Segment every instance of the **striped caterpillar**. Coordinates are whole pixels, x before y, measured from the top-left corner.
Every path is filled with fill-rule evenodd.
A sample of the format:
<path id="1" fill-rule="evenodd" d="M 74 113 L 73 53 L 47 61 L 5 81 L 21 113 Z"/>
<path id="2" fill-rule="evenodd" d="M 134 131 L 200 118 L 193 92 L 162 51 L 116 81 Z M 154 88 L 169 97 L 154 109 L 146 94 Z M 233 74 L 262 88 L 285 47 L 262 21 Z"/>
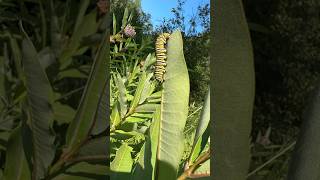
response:
<path id="1" fill-rule="evenodd" d="M 158 81 L 162 83 L 163 81 L 163 76 L 165 72 L 166 60 L 166 51 L 167 53 L 166 47 L 167 39 L 169 39 L 170 35 L 169 33 L 162 33 L 156 40 L 156 45 L 155 43 L 156 49 L 156 58 L 155 73 L 155 77 Z"/>

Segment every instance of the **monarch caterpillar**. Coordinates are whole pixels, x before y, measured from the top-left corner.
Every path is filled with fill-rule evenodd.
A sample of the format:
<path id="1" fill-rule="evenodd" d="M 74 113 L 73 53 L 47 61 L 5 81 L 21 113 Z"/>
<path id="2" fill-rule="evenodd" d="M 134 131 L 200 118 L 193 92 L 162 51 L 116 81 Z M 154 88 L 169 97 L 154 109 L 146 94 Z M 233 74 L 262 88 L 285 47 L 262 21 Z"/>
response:
<path id="1" fill-rule="evenodd" d="M 167 57 L 166 56 L 166 51 L 167 53 L 166 47 L 167 39 L 169 39 L 170 35 L 169 33 L 164 33 L 160 35 L 159 35 L 157 39 L 156 40 L 156 45 L 155 43 L 156 51 L 156 58 L 155 73 L 155 77 L 159 82 L 163 82 L 163 76 L 165 72 L 166 61 L 165 61 Z"/>

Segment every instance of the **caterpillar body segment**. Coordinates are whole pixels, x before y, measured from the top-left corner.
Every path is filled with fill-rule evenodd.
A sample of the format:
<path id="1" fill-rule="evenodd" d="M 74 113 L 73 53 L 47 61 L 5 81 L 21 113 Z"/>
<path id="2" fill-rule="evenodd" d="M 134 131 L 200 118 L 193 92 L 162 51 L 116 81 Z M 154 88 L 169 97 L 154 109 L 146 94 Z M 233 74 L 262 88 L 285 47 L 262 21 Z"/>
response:
<path id="1" fill-rule="evenodd" d="M 160 35 L 159 35 L 157 39 L 156 40 L 155 47 L 156 45 L 156 58 L 155 73 L 155 77 L 158 81 L 162 83 L 163 81 L 163 76 L 165 72 L 166 60 L 167 59 L 166 52 L 167 52 L 166 45 L 168 38 L 169 40 L 170 34 L 168 33 L 164 33 Z"/>

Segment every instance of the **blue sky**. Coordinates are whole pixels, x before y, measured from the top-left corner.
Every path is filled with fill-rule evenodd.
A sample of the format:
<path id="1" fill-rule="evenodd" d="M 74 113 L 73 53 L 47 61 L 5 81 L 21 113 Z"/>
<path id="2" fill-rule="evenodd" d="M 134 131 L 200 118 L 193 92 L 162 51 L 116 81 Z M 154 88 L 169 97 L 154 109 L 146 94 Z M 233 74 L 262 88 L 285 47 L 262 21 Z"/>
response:
<path id="1" fill-rule="evenodd" d="M 155 27 L 160 24 L 163 18 L 167 19 L 173 16 L 173 14 L 170 9 L 177 7 L 177 0 L 142 0 L 141 3 L 142 8 L 144 12 L 151 14 L 151 20 L 154 27 Z M 186 21 L 190 19 L 194 13 L 195 15 L 197 11 L 197 7 L 200 5 L 208 4 L 211 2 L 208 0 L 185 0 L 185 3 L 183 7 Z"/>

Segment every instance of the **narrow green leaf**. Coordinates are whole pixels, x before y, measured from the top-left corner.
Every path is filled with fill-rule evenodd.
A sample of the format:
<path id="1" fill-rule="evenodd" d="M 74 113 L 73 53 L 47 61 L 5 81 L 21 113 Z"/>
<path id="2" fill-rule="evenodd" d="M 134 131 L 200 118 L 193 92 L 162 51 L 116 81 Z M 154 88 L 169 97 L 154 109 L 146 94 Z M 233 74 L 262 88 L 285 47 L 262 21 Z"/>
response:
<path id="1" fill-rule="evenodd" d="M 80 26 L 76 30 L 73 34 L 67 46 L 63 51 L 59 59 L 59 61 L 61 64 L 60 69 L 64 69 L 69 65 L 71 64 L 71 57 L 77 55 L 81 54 L 86 51 L 88 47 L 84 47 L 80 48 L 82 39 L 87 36 L 95 33 L 97 30 L 99 24 L 96 20 L 96 12 L 97 11 L 93 10 L 94 11 L 84 16 L 83 21 L 82 21 Z"/>
<path id="2" fill-rule="evenodd" d="M 65 71 L 60 71 L 58 75 L 58 79 L 69 78 L 78 78 L 87 79 L 88 77 L 89 76 L 78 69 L 72 68 L 71 69 L 63 70 Z"/>
<path id="3" fill-rule="evenodd" d="M 126 144 L 123 144 L 116 153 L 115 159 L 112 162 L 110 166 L 111 174 L 111 179 L 124 179 L 124 180 L 129 178 L 132 167 L 133 161 L 131 156 L 132 148 Z"/>
<path id="4" fill-rule="evenodd" d="M 73 34 L 75 34 L 75 32 L 79 29 L 81 24 L 83 23 L 84 19 L 85 13 L 89 5 L 90 1 L 91 0 L 81 0 L 80 2 L 80 6 L 76 21 L 74 28 Z"/>
<path id="5" fill-rule="evenodd" d="M 53 92 L 49 81 L 46 74 L 39 61 L 37 52 L 31 41 L 26 34 L 23 30 L 25 38 L 22 42 L 23 65 L 23 69 L 25 77 L 25 84 L 27 91 L 27 95 L 28 103 L 30 107 L 28 110 L 30 115 L 29 119 L 30 123 L 30 127 L 32 131 L 32 137 L 34 152 L 34 160 L 33 164 L 35 164 L 33 172 L 37 178 L 42 178 L 45 174 L 54 157 L 55 151 L 53 144 L 55 138 L 52 132 L 51 128 L 53 120 L 53 112 L 51 107 L 53 100 Z M 23 29 L 21 24 L 22 31 Z"/>
<path id="6" fill-rule="evenodd" d="M 107 39 L 108 32 L 106 30 L 101 46 L 96 55 L 89 78 L 88 77 L 87 83 L 78 108 L 75 119 L 71 122 L 68 128 L 66 141 L 68 148 L 70 148 L 85 139 L 93 125 L 95 120 L 95 115 L 99 105 L 99 99 L 103 91 L 104 87 L 107 76 L 107 72 L 106 70 L 107 66 L 107 62 L 106 60 L 108 48 Z"/>
<path id="7" fill-rule="evenodd" d="M 141 93 L 140 100 L 139 99 L 139 104 L 142 104 L 147 98 L 148 97 L 150 96 L 150 91 L 153 91 L 155 87 L 150 81 L 150 80 L 153 76 L 153 74 L 148 74 L 146 79 L 145 82 L 143 89 Z"/>
<path id="8" fill-rule="evenodd" d="M 152 113 L 156 111 L 156 109 L 161 105 L 159 104 L 145 104 L 138 106 L 135 110 L 134 112 L 139 113 Z"/>
<path id="9" fill-rule="evenodd" d="M 110 80 L 106 79 L 103 91 L 100 97 L 99 102 L 98 108 L 96 113 L 95 122 L 95 123 L 92 130 L 92 134 L 95 135 L 102 133 L 103 131 L 107 129 L 110 124 L 109 116 L 110 114 L 109 103 L 110 105 L 109 96 L 109 89 L 108 84 L 109 86 L 109 81 Z"/>
<path id="10" fill-rule="evenodd" d="M 14 61 L 16 72 L 17 70 L 17 74 L 20 80 L 23 80 L 22 72 L 22 68 L 21 64 L 22 60 L 21 59 L 22 57 L 20 48 L 16 39 L 14 38 L 13 37 L 11 33 L 9 36 L 11 49 Z"/>
<path id="11" fill-rule="evenodd" d="M 177 179 L 177 172 L 183 151 L 183 132 L 187 118 L 188 113 L 189 91 L 189 79 L 187 67 L 184 58 L 182 37 L 180 31 L 175 31 L 170 37 L 168 41 L 167 52 L 167 61 L 166 72 L 164 76 L 162 99 L 161 107 L 159 140 L 157 156 L 157 180 Z"/>
<path id="12" fill-rule="evenodd" d="M 202 151 L 207 143 L 207 141 L 209 137 L 209 132 L 210 128 L 208 128 L 208 127 L 210 120 L 210 87 L 208 91 L 208 92 L 202 111 L 198 127 L 197 128 L 193 145 L 193 148 L 190 157 L 189 162 L 189 164 L 190 166 L 199 155 Z"/>
<path id="13" fill-rule="evenodd" d="M 134 98 L 131 103 L 130 106 L 129 112 L 133 112 L 135 108 L 136 108 L 139 103 L 141 96 L 141 94 L 144 88 L 146 79 L 147 78 L 146 73 L 147 72 L 143 72 L 141 76 L 140 77 L 138 85 L 135 92 Z"/>
<path id="14" fill-rule="evenodd" d="M 60 31 L 60 27 L 58 18 L 55 12 L 55 8 L 54 5 L 53 0 L 51 0 L 49 1 L 50 13 L 50 33 L 51 47 L 56 56 L 59 57 L 64 47 L 63 46 L 62 34 Z"/>
<path id="15" fill-rule="evenodd" d="M 19 126 L 13 130 L 8 142 L 7 149 L 6 160 L 4 173 L 3 178 L 5 180 L 31 180 L 31 172 L 28 165 L 22 141 L 22 133 L 21 126 Z"/>
<path id="16" fill-rule="evenodd" d="M 124 83 L 119 73 L 118 72 L 115 80 L 116 84 L 116 85 L 118 89 L 119 93 L 119 99 L 118 97 L 119 101 L 120 109 L 121 118 L 122 118 L 126 115 L 127 111 L 127 106 L 126 89 Z"/>
<path id="17" fill-rule="evenodd" d="M 128 16 L 128 12 L 129 14 L 128 9 L 126 6 L 123 16 L 121 30 L 123 30 L 127 24 Z"/>
<path id="18" fill-rule="evenodd" d="M 214 1 L 213 6 L 215 8 L 214 35 L 212 47 L 213 70 L 214 74 L 213 83 L 213 105 L 212 120 L 214 124 L 211 130 L 213 133 L 213 147 L 214 157 L 212 163 L 213 172 L 212 179 L 220 180 L 221 179 L 231 179 L 246 180 L 250 159 L 250 146 L 249 148 L 253 106 L 254 100 L 254 73 L 253 54 L 248 27 L 243 9 L 242 2 L 238 0 L 225 0 L 223 1 Z"/>
<path id="19" fill-rule="evenodd" d="M 4 102 L 3 101 L 4 97 L 6 97 L 5 82 L 5 65 L 4 58 L 2 57 L 0 57 L 0 112 L 2 112 L 2 111 L 5 106 Z"/>
<path id="20" fill-rule="evenodd" d="M 111 129 L 113 129 L 120 124 L 121 120 L 121 118 L 120 113 L 118 108 L 119 106 L 119 102 L 117 101 L 114 105 L 112 109 L 112 112 L 110 118 L 112 126 Z"/>
<path id="21" fill-rule="evenodd" d="M 113 35 L 116 35 L 117 30 L 116 27 L 117 29 L 116 25 L 117 21 L 116 20 L 115 14 L 113 12 Z"/>

